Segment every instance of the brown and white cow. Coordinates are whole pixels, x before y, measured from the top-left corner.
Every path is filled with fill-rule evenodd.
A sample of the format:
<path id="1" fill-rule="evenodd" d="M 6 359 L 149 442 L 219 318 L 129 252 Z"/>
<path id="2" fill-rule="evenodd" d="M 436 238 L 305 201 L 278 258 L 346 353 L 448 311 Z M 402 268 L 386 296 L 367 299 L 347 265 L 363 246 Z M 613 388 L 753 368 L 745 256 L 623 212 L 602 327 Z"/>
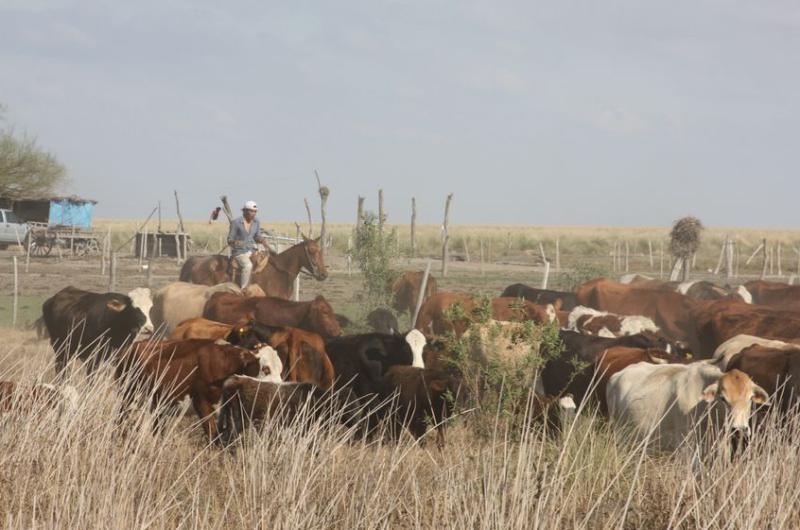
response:
<path id="1" fill-rule="evenodd" d="M 660 331 L 658 327 L 650 318 L 639 315 L 619 315 L 582 306 L 576 306 L 569 314 L 566 329 L 579 332 L 588 335 L 593 335 L 610 338 L 636 334 L 648 331 L 655 333 Z"/>
<path id="2" fill-rule="evenodd" d="M 116 377 L 123 385 L 123 400 L 130 405 L 139 391 L 152 396 L 151 407 L 158 414 L 156 426 L 160 424 L 166 406 L 175 405 L 185 397 L 189 397 L 196 412 L 201 421 L 210 440 L 216 436 L 216 425 L 214 419 L 214 404 L 218 402 L 222 394 L 222 384 L 230 375 L 241 374 L 256 377 L 272 371 L 272 364 L 277 355 L 274 349 L 268 346 L 261 347 L 257 353 L 220 341 L 201 339 L 192 339 L 183 341 L 140 341 L 125 351 L 116 371 Z"/>
<path id="3" fill-rule="evenodd" d="M 761 345 L 751 345 L 732 357 L 728 363 L 727 371 L 739 370 L 745 373 L 771 395 L 776 394 L 781 410 L 787 412 L 800 401 L 800 345 L 787 345 L 776 347 Z"/>
<path id="4" fill-rule="evenodd" d="M 739 442 L 746 442 L 750 436 L 749 420 L 754 406 L 765 403 L 768 398 L 767 392 L 742 371 L 734 370 L 724 373 L 714 364 L 708 361 L 700 361 L 689 364 L 652 364 L 645 362 L 630 365 L 610 378 L 606 391 L 609 414 L 613 426 L 631 428 L 638 438 L 647 439 L 657 448 L 668 451 L 673 451 L 679 448 L 696 427 L 701 433 L 710 427 L 717 429 L 726 428 L 731 432 L 735 449 Z"/>

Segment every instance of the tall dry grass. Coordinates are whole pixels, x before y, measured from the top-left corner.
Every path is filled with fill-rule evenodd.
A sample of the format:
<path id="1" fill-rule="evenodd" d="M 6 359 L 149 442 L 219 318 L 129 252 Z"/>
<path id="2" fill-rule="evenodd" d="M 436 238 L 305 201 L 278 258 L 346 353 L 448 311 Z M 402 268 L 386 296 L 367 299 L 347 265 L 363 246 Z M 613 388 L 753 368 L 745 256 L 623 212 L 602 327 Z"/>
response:
<path id="1" fill-rule="evenodd" d="M 76 385 L 81 396 L 77 408 L 61 414 L 53 410 L 26 411 L 18 409 L 0 416 L 0 516 L 7 527 L 82 528 L 431 528 L 797 528 L 800 524 L 800 460 L 796 440 L 800 432 L 796 416 L 782 429 L 772 419 L 743 456 L 731 463 L 720 442 L 700 467 L 690 448 L 673 455 L 652 455 L 634 442 L 615 438 L 603 421 L 584 411 L 570 428 L 557 438 L 544 437 L 536 428 L 512 433 L 499 418 L 494 431 L 484 438 L 472 433 L 469 416 L 459 418 L 450 430 L 446 449 L 440 453 L 431 444 L 421 447 L 406 437 L 395 443 L 349 439 L 346 429 L 269 425 L 262 434 L 249 433 L 245 444 L 233 453 L 207 446 L 193 416 L 169 421 L 162 436 L 151 433 L 149 412 L 136 413 L 122 426 L 115 421 L 120 398 L 107 368 L 91 382 L 73 365 L 71 383 Z M 34 342 L 28 333 L 3 331 L 0 378 L 29 383 L 52 374 L 52 354 L 45 342 Z"/>

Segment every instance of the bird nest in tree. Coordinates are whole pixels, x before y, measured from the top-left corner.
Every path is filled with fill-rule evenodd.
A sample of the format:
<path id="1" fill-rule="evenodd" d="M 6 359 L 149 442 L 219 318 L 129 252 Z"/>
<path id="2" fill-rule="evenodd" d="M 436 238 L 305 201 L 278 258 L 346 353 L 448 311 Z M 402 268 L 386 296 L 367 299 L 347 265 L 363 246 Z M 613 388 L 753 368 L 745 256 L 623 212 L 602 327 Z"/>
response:
<path id="1" fill-rule="evenodd" d="M 704 228 L 700 220 L 695 217 L 687 216 L 676 221 L 670 233 L 670 250 L 673 256 L 680 258 L 687 258 L 697 252 L 700 244 L 700 236 L 703 229 Z"/>

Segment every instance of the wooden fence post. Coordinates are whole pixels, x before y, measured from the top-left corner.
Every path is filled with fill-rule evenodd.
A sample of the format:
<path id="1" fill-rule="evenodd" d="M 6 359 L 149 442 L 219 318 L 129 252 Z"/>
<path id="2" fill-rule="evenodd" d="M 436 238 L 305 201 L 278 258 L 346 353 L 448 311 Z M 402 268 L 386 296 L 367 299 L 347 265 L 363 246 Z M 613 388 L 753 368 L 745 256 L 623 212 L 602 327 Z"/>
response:
<path id="1" fill-rule="evenodd" d="M 664 248 L 663 240 L 660 240 L 659 245 L 659 258 L 660 264 L 659 279 L 663 279 L 664 271 Z"/>
<path id="2" fill-rule="evenodd" d="M 729 279 L 734 276 L 734 247 L 735 243 L 731 238 L 727 238 L 725 247 L 726 251 L 726 278 Z"/>
<path id="3" fill-rule="evenodd" d="M 179 266 L 181 263 L 181 244 L 180 237 L 178 233 L 176 233 L 174 237 L 175 241 L 176 251 L 176 262 Z"/>
<path id="4" fill-rule="evenodd" d="M 560 240 L 559 236 L 557 236 L 555 242 L 555 267 L 556 273 L 560 273 Z"/>
<path id="5" fill-rule="evenodd" d="M 464 249 L 466 262 L 469 263 L 470 261 L 469 246 L 468 248 L 467 240 L 465 236 L 462 236 L 462 244 Z"/>
<path id="6" fill-rule="evenodd" d="M 544 265 L 544 273 L 541 285 L 541 289 L 547 289 L 548 282 L 550 269 L 550 262 L 547 260 L 545 260 Z"/>
<path id="7" fill-rule="evenodd" d="M 318 192 L 320 196 L 321 227 L 320 235 L 323 247 L 324 248 L 326 242 L 327 234 L 326 209 L 327 202 L 330 192 L 328 187 L 322 185 L 317 170 L 315 170 L 315 174 L 318 184 Z"/>
<path id="8" fill-rule="evenodd" d="M 300 276 L 299 274 L 295 277 L 294 286 L 294 300 L 299 302 L 300 296 Z M 301 234 L 300 225 L 296 223 L 296 239 L 300 241 Z"/>
<path id="9" fill-rule="evenodd" d="M 180 209 L 180 205 L 177 190 L 174 190 L 174 193 L 176 205 L 176 212 L 178 217 L 179 223 L 179 228 L 181 233 L 185 233 L 185 229 L 183 220 Z"/>
<path id="10" fill-rule="evenodd" d="M 431 260 L 429 259 L 427 263 L 425 271 L 423 277 L 419 294 L 416 302 L 415 309 L 411 322 L 411 328 L 414 329 L 415 327 L 425 294 L 430 273 L 431 265 Z"/>
<path id="11" fill-rule="evenodd" d="M 411 210 L 410 237 L 410 257 L 412 258 L 416 257 L 416 219 L 417 215 L 416 202 L 415 197 L 412 197 L 411 202 Z"/>
<path id="12" fill-rule="evenodd" d="M 384 209 L 384 204 L 383 189 L 378 189 L 378 228 L 380 233 L 382 233 L 384 228 L 384 224 L 386 220 Z"/>
<path id="13" fill-rule="evenodd" d="M 480 270 L 481 276 L 484 276 L 485 271 L 484 262 L 485 257 L 484 256 L 484 247 L 483 238 L 479 239 L 480 265 Z"/>
<path id="14" fill-rule="evenodd" d="M 117 259 L 116 252 L 111 251 L 110 255 L 109 272 L 109 279 L 108 290 L 112 292 L 116 290 L 116 279 Z"/>
<path id="15" fill-rule="evenodd" d="M 728 240 L 726 235 L 726 239 L 723 242 L 718 260 L 717 264 L 713 271 L 713 275 L 718 275 L 722 268 L 723 260 L 727 253 Z"/>
<path id="16" fill-rule="evenodd" d="M 449 221 L 449 214 L 451 202 L 453 197 L 452 193 L 447 195 L 444 214 L 444 220 L 442 228 L 442 276 L 445 277 L 447 276 L 449 257 L 449 235 L 448 231 Z"/>
<path id="17" fill-rule="evenodd" d="M 16 327 L 17 320 L 18 306 L 19 287 L 18 272 L 18 263 L 17 256 L 12 256 L 13 266 L 13 289 L 12 312 L 12 328 Z"/>
<path id="18" fill-rule="evenodd" d="M 653 249 L 651 240 L 648 240 L 648 245 L 649 261 L 650 270 L 651 272 L 654 268 L 654 262 Z"/>
<path id="19" fill-rule="evenodd" d="M 629 242 L 626 238 L 625 243 L 625 273 L 629 272 Z"/>
<path id="20" fill-rule="evenodd" d="M 762 241 L 763 255 L 763 260 L 762 269 L 760 277 L 763 281 L 767 274 L 768 262 L 768 258 L 767 241 L 765 237 Z"/>
<path id="21" fill-rule="evenodd" d="M 304 204 L 307 212 L 308 222 L 308 236 L 309 238 L 313 238 L 313 230 L 312 217 L 309 203 L 307 199 L 308 198 L 304 198 Z M 323 244 L 324 246 L 324 242 L 323 240 Z"/>
<path id="22" fill-rule="evenodd" d="M 780 240 L 778 243 L 776 252 L 777 256 L 777 272 L 778 276 L 782 276 L 782 248 Z"/>
<path id="23" fill-rule="evenodd" d="M 71 230 L 70 247 L 70 256 L 74 257 L 74 244 L 76 229 L 74 225 L 73 225 Z"/>
<path id="24" fill-rule="evenodd" d="M 26 261 L 25 264 L 25 273 L 28 274 L 29 270 L 30 259 L 30 255 L 32 244 L 32 231 L 33 230 L 29 229 L 27 235 Z"/>

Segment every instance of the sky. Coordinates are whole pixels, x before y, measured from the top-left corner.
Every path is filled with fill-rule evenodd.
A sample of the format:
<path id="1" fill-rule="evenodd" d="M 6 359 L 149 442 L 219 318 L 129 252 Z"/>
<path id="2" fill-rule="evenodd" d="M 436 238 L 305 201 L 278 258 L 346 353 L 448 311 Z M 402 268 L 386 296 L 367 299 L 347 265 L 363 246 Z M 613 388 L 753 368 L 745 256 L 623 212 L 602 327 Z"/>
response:
<path id="1" fill-rule="evenodd" d="M 796 227 L 800 200 L 800 4 L 796 1 L 503 1 L 362 1 L 310 2 L 139 0 L 132 2 L 89 0 L 0 0 L 0 100 L 7 108 L 6 119 L 17 132 L 31 134 L 66 165 L 70 179 L 64 191 L 99 200 L 97 217 L 145 218 L 159 199 L 168 218 L 174 210 L 172 192 L 179 191 L 183 217 L 203 220 L 225 192 L 236 207 L 250 198 L 260 204 L 262 219 L 304 220 L 304 196 L 317 208 L 315 168 L 330 190 L 329 221 L 353 221 L 357 195 L 367 196 L 366 208 L 377 208 L 377 190 L 383 187 L 389 222 L 408 222 L 411 197 L 416 196 L 420 223 L 441 223 L 446 194 L 454 193 L 450 222 L 490 224 L 664 226 L 687 213 L 699 216 L 707 226 L 750 227 Z"/>

